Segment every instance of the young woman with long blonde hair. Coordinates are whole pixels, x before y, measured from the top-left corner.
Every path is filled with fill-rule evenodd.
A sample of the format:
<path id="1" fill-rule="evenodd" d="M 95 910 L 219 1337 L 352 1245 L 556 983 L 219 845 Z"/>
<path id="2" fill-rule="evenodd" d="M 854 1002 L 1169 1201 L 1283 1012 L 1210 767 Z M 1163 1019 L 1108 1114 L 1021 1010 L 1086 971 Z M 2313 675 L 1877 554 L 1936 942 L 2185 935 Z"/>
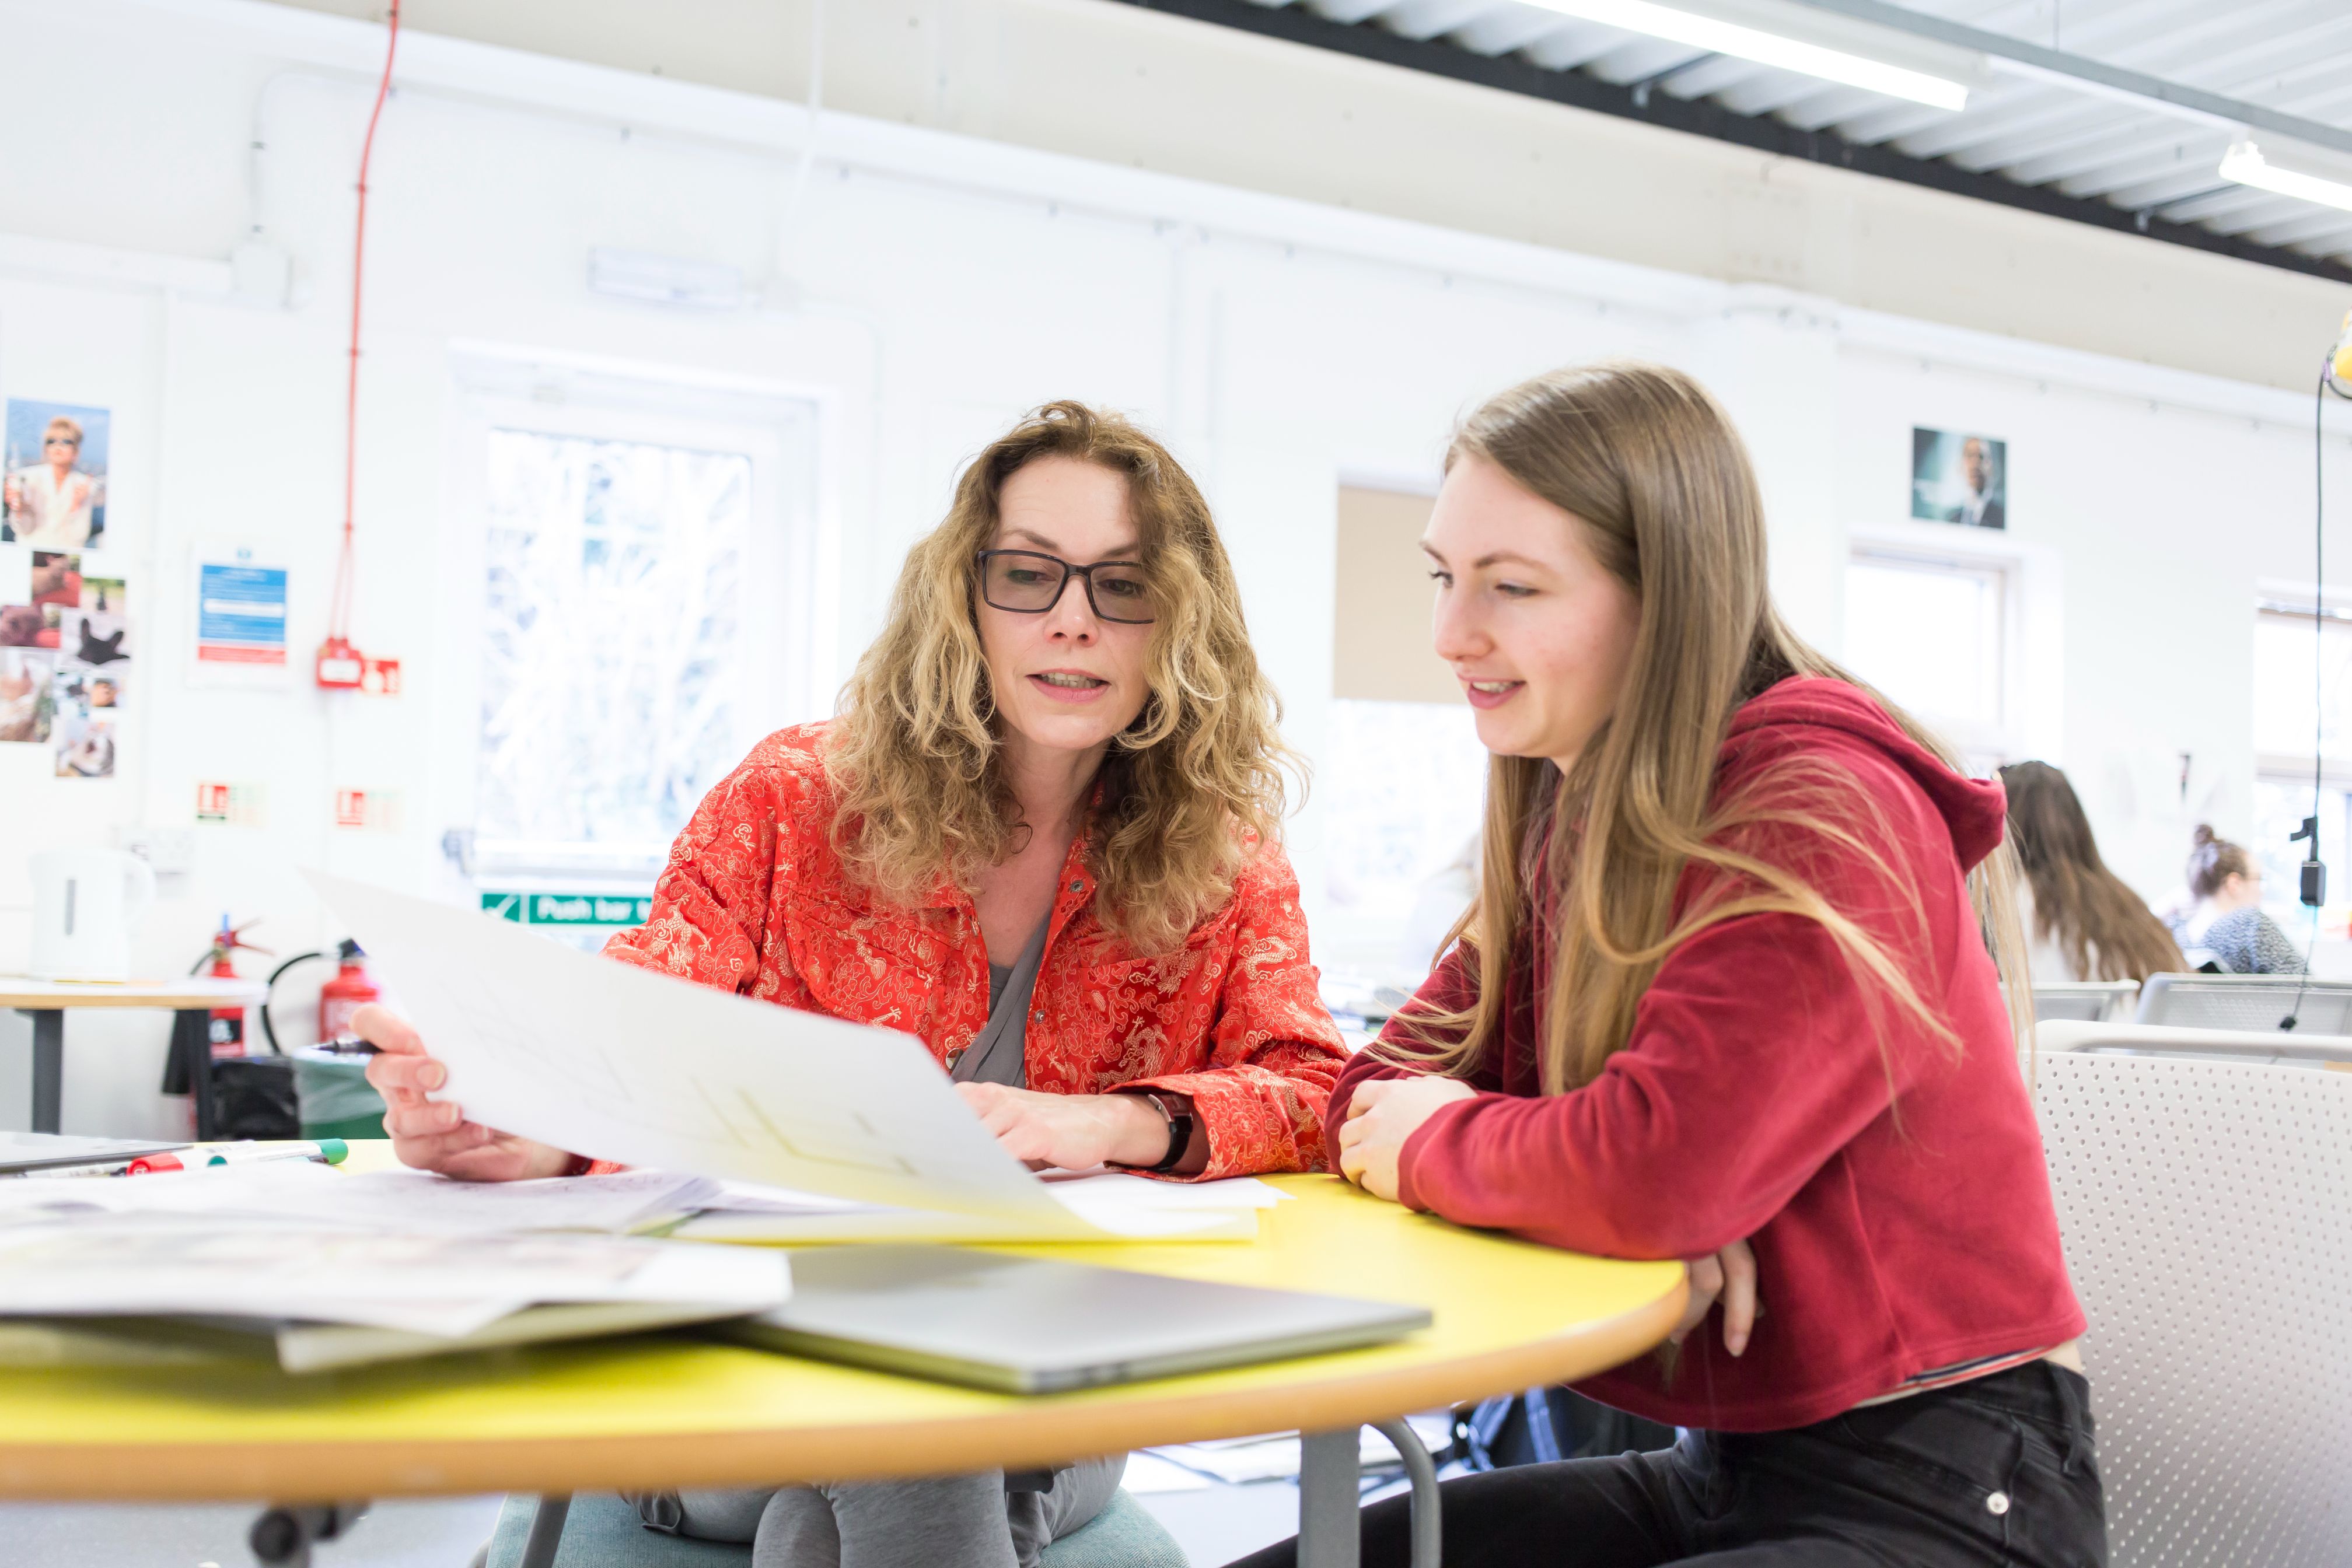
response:
<path id="1" fill-rule="evenodd" d="M 1544 376 L 1495 397 L 1461 428 L 1424 542 L 1437 582 L 1436 645 L 1462 682 L 1492 760 L 1481 888 L 1453 947 L 1411 1007 L 1344 1073 L 1328 1112 L 1342 1171 L 1372 1193 L 1458 1221 L 1606 1256 L 1693 1259 L 1747 1240 L 1766 1308 L 1743 1345 L 1704 1334 L 1578 1385 L 1591 1396 L 1687 1432 L 1672 1450 L 1497 1470 L 1445 1483 L 1444 1553 L 1448 1565 L 2021 1564 L 2070 1568 L 2105 1561 L 2101 1494 L 2076 1340 L 2084 1323 L 2067 1279 L 2042 1149 L 1993 952 L 2016 953 L 1998 785 L 1965 778 L 1917 727 L 1789 632 L 1769 599 L 1761 498 L 1737 433 L 1700 387 L 1669 369 L 1617 363 Z M 1402 1499 L 1366 1512 L 1366 1568 L 1404 1564 L 1410 1534 Z M 2031 1018 L 2021 972 L 2011 998 Z"/>
<path id="2" fill-rule="evenodd" d="M 1200 490 L 1162 446 L 1124 419 L 1060 402 L 1027 416 L 967 469 L 948 517 L 908 553 L 884 628 L 846 687 L 837 718 L 774 734 L 701 802 L 656 885 L 652 918 L 607 946 L 611 956 L 780 1004 L 917 1033 L 1006 1149 L 1024 1160 L 1075 1169 L 1107 1163 L 1188 1178 L 1321 1168 L 1321 1111 L 1346 1053 L 1318 996 L 1293 874 L 1276 840 L 1285 798 L 1276 699 L 1251 651 L 1234 575 Z M 1090 1520 L 1115 1490 L 1124 1457 L 1062 1469 L 1045 1482 L 1001 1475 L 821 1488 L 646 1494 L 635 1500 L 652 1527 L 753 1544 L 757 1568 L 901 1561 L 955 1568 L 1032 1568 L 1044 1546 Z M 574 1155 L 467 1122 L 458 1105 L 431 1099 L 446 1074 L 404 1022 L 364 1009 L 354 1026 L 383 1050 L 370 1064 L 400 1159 L 465 1178 L 500 1181 L 592 1168 Z"/>

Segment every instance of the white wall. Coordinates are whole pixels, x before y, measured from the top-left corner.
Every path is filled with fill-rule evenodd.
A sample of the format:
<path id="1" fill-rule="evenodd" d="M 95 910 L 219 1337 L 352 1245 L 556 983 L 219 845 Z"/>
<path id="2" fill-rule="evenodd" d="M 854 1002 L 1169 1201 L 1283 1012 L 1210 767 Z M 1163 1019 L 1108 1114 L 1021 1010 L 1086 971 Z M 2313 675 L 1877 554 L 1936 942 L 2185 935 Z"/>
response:
<path id="1" fill-rule="evenodd" d="M 201 828 L 189 887 L 149 921 L 142 958 L 152 974 L 184 968 L 223 909 L 268 921 L 257 936 L 286 951 L 335 936 L 295 875 L 306 864 L 422 888 L 440 884 L 439 837 L 471 794 L 441 622 L 453 592 L 445 474 L 453 346 L 491 344 L 815 392 L 825 405 L 824 510 L 841 558 L 839 665 L 863 646 L 906 543 L 938 516 L 955 465 L 1029 403 L 1070 395 L 1128 408 L 1167 433 L 1217 504 L 1295 745 L 1317 754 L 1328 705 L 1334 493 L 1339 476 L 1426 477 L 1459 411 L 1512 379 L 1564 361 L 1631 352 L 1689 365 L 1719 388 L 1754 444 L 1774 511 L 1777 588 L 1801 630 L 1834 648 L 1847 530 L 1900 521 L 1913 422 L 2007 434 L 2015 538 L 2063 569 L 2063 691 L 2043 748 L 2075 774 L 2120 869 L 2153 893 L 2174 874 L 2181 823 L 2162 792 L 2184 749 L 2212 768 L 2215 820 L 2236 828 L 2249 805 L 2248 642 L 2254 579 L 2308 577 L 2309 409 L 2284 393 L 1885 318 L 1839 306 L 903 127 L 832 118 L 793 235 L 779 235 L 802 124 L 792 110 L 729 93 L 421 36 L 406 44 L 373 174 L 360 476 L 359 642 L 406 664 L 407 694 L 395 700 L 193 690 L 185 683 L 187 551 L 223 537 L 274 548 L 294 564 L 295 650 L 318 643 L 338 519 L 352 170 L 381 33 L 360 25 L 247 5 L 0 5 L 0 143 L 59 149 L 58 123 L 95 127 L 69 184 L 38 172 L 49 157 L 0 159 L 0 230 L 37 205 L 38 237 L 0 233 L 0 392 L 106 404 L 117 413 L 110 521 L 132 558 L 140 662 L 119 779 L 52 780 L 45 749 L 0 747 L 0 972 L 25 957 L 27 847 L 190 823 L 198 778 L 265 783 L 267 828 Z M 87 1014 L 68 1027 L 67 1127 L 166 1131 L 173 1111 L 155 1096 L 163 1019 Z M 770 303 L 720 315 L 622 304 L 586 290 L 585 255 L 601 245 L 737 266 Z M 379 837 L 333 830 L 331 791 L 352 784 L 404 789 L 405 831 Z M 291 257 L 290 302 L 236 298 L 224 256 L 248 237 Z M 0 1019 L 0 1124 L 25 1124 L 24 1027 Z M 1321 827 L 1310 804 L 1292 839 L 1307 887 L 1320 886 Z M 2336 439 L 2333 482 L 2352 487 L 2352 455 Z"/>

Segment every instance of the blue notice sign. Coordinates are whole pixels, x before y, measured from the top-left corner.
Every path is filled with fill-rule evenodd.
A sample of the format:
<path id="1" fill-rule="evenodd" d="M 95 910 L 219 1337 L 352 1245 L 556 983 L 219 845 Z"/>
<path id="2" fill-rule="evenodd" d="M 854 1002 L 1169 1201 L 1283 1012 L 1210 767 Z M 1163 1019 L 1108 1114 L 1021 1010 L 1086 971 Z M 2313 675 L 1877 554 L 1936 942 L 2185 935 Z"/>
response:
<path id="1" fill-rule="evenodd" d="M 284 666 L 287 659 L 288 572 L 284 569 L 236 561 L 201 561 L 199 570 L 196 660 L 199 666 Z"/>

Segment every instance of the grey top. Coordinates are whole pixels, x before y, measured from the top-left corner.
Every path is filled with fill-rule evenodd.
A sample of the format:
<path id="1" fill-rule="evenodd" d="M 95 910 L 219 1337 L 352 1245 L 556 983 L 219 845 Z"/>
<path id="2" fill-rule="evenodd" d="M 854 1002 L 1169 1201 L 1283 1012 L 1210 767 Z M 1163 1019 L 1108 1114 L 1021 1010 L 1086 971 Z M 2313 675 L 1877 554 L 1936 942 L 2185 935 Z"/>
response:
<path id="1" fill-rule="evenodd" d="M 1025 1022 L 1052 916 L 1042 920 L 1015 962 L 1008 967 L 991 964 L 991 1009 L 986 1023 L 951 1067 L 951 1078 L 958 1082 L 991 1082 L 1015 1088 L 1025 1088 Z"/>
<path id="2" fill-rule="evenodd" d="M 2304 969 L 2304 956 L 2282 927 L 2261 908 L 2250 906 L 2225 914 L 2213 920 L 2196 946 L 2210 951 L 2228 972 L 2242 974 L 2297 974 Z"/>

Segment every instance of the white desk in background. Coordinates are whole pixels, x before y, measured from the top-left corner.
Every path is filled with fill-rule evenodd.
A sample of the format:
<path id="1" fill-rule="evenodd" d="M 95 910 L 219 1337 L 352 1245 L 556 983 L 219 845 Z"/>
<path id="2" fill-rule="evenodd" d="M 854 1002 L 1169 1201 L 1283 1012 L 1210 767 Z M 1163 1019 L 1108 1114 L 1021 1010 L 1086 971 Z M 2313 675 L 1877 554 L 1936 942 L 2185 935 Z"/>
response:
<path id="1" fill-rule="evenodd" d="M 79 1008 L 142 1009 L 209 1014 L 215 1008 L 259 1005 L 267 997 L 267 986 L 257 980 L 190 977 L 168 982 L 114 984 L 65 982 L 0 976 L 0 1006 L 25 1013 L 33 1022 L 31 1132 L 58 1133 L 60 1127 L 65 1011 Z M 203 1062 L 190 1063 L 191 1093 L 195 1097 L 199 1137 L 211 1136 L 210 1081 Z"/>

